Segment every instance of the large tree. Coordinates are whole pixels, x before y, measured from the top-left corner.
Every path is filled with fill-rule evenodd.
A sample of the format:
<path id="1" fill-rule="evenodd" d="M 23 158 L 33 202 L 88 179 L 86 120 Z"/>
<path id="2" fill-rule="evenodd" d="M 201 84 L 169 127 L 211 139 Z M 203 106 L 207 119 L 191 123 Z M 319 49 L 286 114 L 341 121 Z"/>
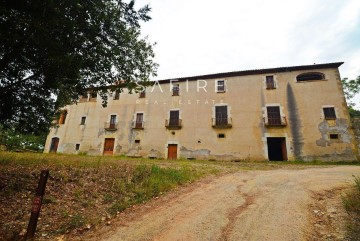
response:
<path id="1" fill-rule="evenodd" d="M 106 86 L 121 82 L 120 88 L 126 87 L 133 89 L 136 81 L 148 81 L 150 76 L 156 74 L 156 65 L 152 60 L 154 56 L 152 46 L 146 39 L 140 36 L 140 22 L 150 20 L 149 13 L 150 9 L 147 5 L 136 11 L 133 0 L 127 3 L 121 0 L 0 0 L 0 121 L 5 127 L 12 128 L 23 133 L 39 134 L 47 131 L 52 118 L 57 109 L 77 99 L 84 89 L 96 86 Z M 103 91 L 102 96 L 106 98 Z"/>

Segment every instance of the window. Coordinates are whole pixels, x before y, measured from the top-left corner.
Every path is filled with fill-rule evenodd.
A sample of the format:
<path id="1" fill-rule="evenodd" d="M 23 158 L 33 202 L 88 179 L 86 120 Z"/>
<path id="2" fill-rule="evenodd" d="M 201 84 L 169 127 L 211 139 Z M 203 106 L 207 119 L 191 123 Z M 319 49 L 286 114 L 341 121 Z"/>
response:
<path id="1" fill-rule="evenodd" d="M 104 127 L 106 131 L 116 131 L 117 129 L 117 115 L 112 115 L 110 116 L 110 120 L 109 122 L 105 122 L 105 126 Z"/>
<path id="2" fill-rule="evenodd" d="M 177 110 L 173 111 L 170 111 L 170 115 L 169 126 L 179 126 L 179 111 Z"/>
<path id="3" fill-rule="evenodd" d="M 67 110 L 63 110 L 60 115 L 60 118 L 58 123 L 61 124 L 65 124 L 66 119 L 67 115 Z"/>
<path id="4" fill-rule="evenodd" d="M 324 118 L 327 120 L 332 120 L 336 119 L 335 108 L 333 107 L 325 107 L 324 109 L 323 107 Z"/>
<path id="5" fill-rule="evenodd" d="M 91 92 L 91 97 L 90 95 L 91 99 L 96 99 L 97 97 L 97 92 Z"/>
<path id="6" fill-rule="evenodd" d="M 139 98 L 145 98 L 146 94 L 145 90 L 141 92 L 140 93 Z"/>
<path id="7" fill-rule="evenodd" d="M 116 115 L 111 115 L 110 118 L 110 128 L 115 128 L 116 120 Z"/>
<path id="8" fill-rule="evenodd" d="M 329 134 L 329 138 L 332 140 L 338 140 L 339 138 L 339 134 Z"/>
<path id="9" fill-rule="evenodd" d="M 279 106 L 268 106 L 267 109 L 268 125 L 281 125 L 281 121 L 280 108 Z"/>
<path id="10" fill-rule="evenodd" d="M 179 96 L 179 84 L 173 84 L 172 93 L 173 96 Z"/>
<path id="11" fill-rule="evenodd" d="M 228 125 L 228 121 L 227 106 L 216 106 L 215 109 L 215 125 L 218 126 L 224 126 Z"/>
<path id="12" fill-rule="evenodd" d="M 88 99 L 88 94 L 89 93 L 85 92 L 81 94 L 80 97 L 80 102 L 86 102 Z"/>
<path id="13" fill-rule="evenodd" d="M 135 140 L 135 143 L 138 144 L 140 143 L 140 140 Z"/>
<path id="14" fill-rule="evenodd" d="M 222 134 L 218 134 L 218 138 L 225 138 L 225 134 L 221 133 Z"/>
<path id="15" fill-rule="evenodd" d="M 137 113 L 136 115 L 135 128 L 138 129 L 142 129 L 143 127 L 143 113 Z"/>
<path id="16" fill-rule="evenodd" d="M 225 92 L 225 80 L 217 80 L 216 83 L 216 88 L 217 92 Z"/>
<path id="17" fill-rule="evenodd" d="M 299 82 L 303 82 L 317 80 L 323 80 L 325 79 L 325 75 L 322 73 L 314 72 L 310 72 L 312 73 L 305 73 L 301 74 L 296 77 L 298 83 Z"/>
<path id="18" fill-rule="evenodd" d="M 116 90 L 114 94 L 114 100 L 119 100 L 120 95 L 120 91 L 118 90 Z"/>
<path id="19" fill-rule="evenodd" d="M 171 130 L 172 129 L 181 129 L 181 119 L 179 119 L 179 115 L 180 111 L 178 110 L 172 110 L 170 111 L 169 120 L 166 120 L 165 124 L 166 128 Z M 175 135 L 175 132 L 174 133 Z"/>
<path id="20" fill-rule="evenodd" d="M 274 76 L 266 76 L 266 89 L 275 89 L 275 87 Z"/>
<path id="21" fill-rule="evenodd" d="M 80 144 L 76 144 L 75 149 L 77 151 L 79 151 L 80 147 Z"/>
<path id="22" fill-rule="evenodd" d="M 86 121 L 86 117 L 84 115 L 82 118 L 81 116 L 81 121 L 80 125 L 85 125 Z"/>

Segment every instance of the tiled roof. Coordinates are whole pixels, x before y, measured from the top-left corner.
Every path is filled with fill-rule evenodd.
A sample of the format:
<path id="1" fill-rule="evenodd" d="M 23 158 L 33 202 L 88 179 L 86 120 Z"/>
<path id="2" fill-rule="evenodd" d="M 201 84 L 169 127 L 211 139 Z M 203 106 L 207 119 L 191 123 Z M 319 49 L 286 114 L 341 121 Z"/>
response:
<path id="1" fill-rule="evenodd" d="M 195 76 L 187 77 L 175 78 L 169 79 L 159 80 L 160 83 L 166 83 L 171 81 L 169 80 L 175 80 L 180 81 L 178 82 L 189 80 L 187 81 L 211 79 L 218 78 L 222 78 L 240 76 L 250 75 L 265 74 L 269 74 L 283 72 L 299 71 L 306 70 L 324 69 L 329 68 L 337 68 L 343 64 L 345 62 L 335 62 L 333 63 L 316 64 L 310 65 L 292 66 L 286 67 L 282 67 L 262 69 L 247 70 L 241 71 L 228 72 L 212 74 Z"/>

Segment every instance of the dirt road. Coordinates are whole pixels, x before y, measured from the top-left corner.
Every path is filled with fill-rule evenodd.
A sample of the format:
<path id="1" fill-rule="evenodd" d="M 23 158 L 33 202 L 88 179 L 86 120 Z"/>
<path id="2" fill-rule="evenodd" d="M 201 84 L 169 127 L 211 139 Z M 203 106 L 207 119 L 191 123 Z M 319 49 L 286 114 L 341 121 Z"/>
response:
<path id="1" fill-rule="evenodd" d="M 160 200 L 161 205 L 156 205 L 141 212 L 128 223 L 120 223 L 116 230 L 107 234 L 104 240 L 211 240 L 306 240 L 311 234 L 313 227 L 309 206 L 316 201 L 314 194 L 328 190 L 338 189 L 347 186 L 354 181 L 352 175 L 360 175 L 360 166 L 340 166 L 336 167 L 312 168 L 297 170 L 245 171 L 219 177 L 213 180 L 201 182 L 192 188 L 173 197 Z"/>

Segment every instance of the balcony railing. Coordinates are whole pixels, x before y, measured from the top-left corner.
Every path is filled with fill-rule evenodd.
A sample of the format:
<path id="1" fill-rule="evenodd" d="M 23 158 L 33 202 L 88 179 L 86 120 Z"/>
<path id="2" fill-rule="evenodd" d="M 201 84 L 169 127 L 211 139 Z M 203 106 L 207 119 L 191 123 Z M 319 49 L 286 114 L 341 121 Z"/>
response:
<path id="1" fill-rule="evenodd" d="M 165 123 L 166 128 L 169 129 L 174 130 L 183 128 L 182 127 L 182 120 L 180 119 L 168 119 L 170 120 L 166 120 Z"/>
<path id="2" fill-rule="evenodd" d="M 287 125 L 287 122 L 286 117 L 273 118 L 265 117 L 264 118 L 264 122 L 265 126 L 270 127 L 283 127 Z"/>
<path id="3" fill-rule="evenodd" d="M 117 129 L 118 123 L 105 122 L 104 125 L 104 129 L 107 131 L 116 131 Z"/>
<path id="4" fill-rule="evenodd" d="M 232 119 L 227 117 L 219 117 L 217 118 L 212 118 L 212 127 L 215 128 L 220 129 L 231 128 L 232 126 Z"/>
<path id="5" fill-rule="evenodd" d="M 266 83 L 266 89 L 276 89 L 276 86 L 274 82 L 270 82 Z"/>
<path id="6" fill-rule="evenodd" d="M 133 129 L 144 129 L 144 122 L 142 121 L 133 121 L 132 126 Z"/>

